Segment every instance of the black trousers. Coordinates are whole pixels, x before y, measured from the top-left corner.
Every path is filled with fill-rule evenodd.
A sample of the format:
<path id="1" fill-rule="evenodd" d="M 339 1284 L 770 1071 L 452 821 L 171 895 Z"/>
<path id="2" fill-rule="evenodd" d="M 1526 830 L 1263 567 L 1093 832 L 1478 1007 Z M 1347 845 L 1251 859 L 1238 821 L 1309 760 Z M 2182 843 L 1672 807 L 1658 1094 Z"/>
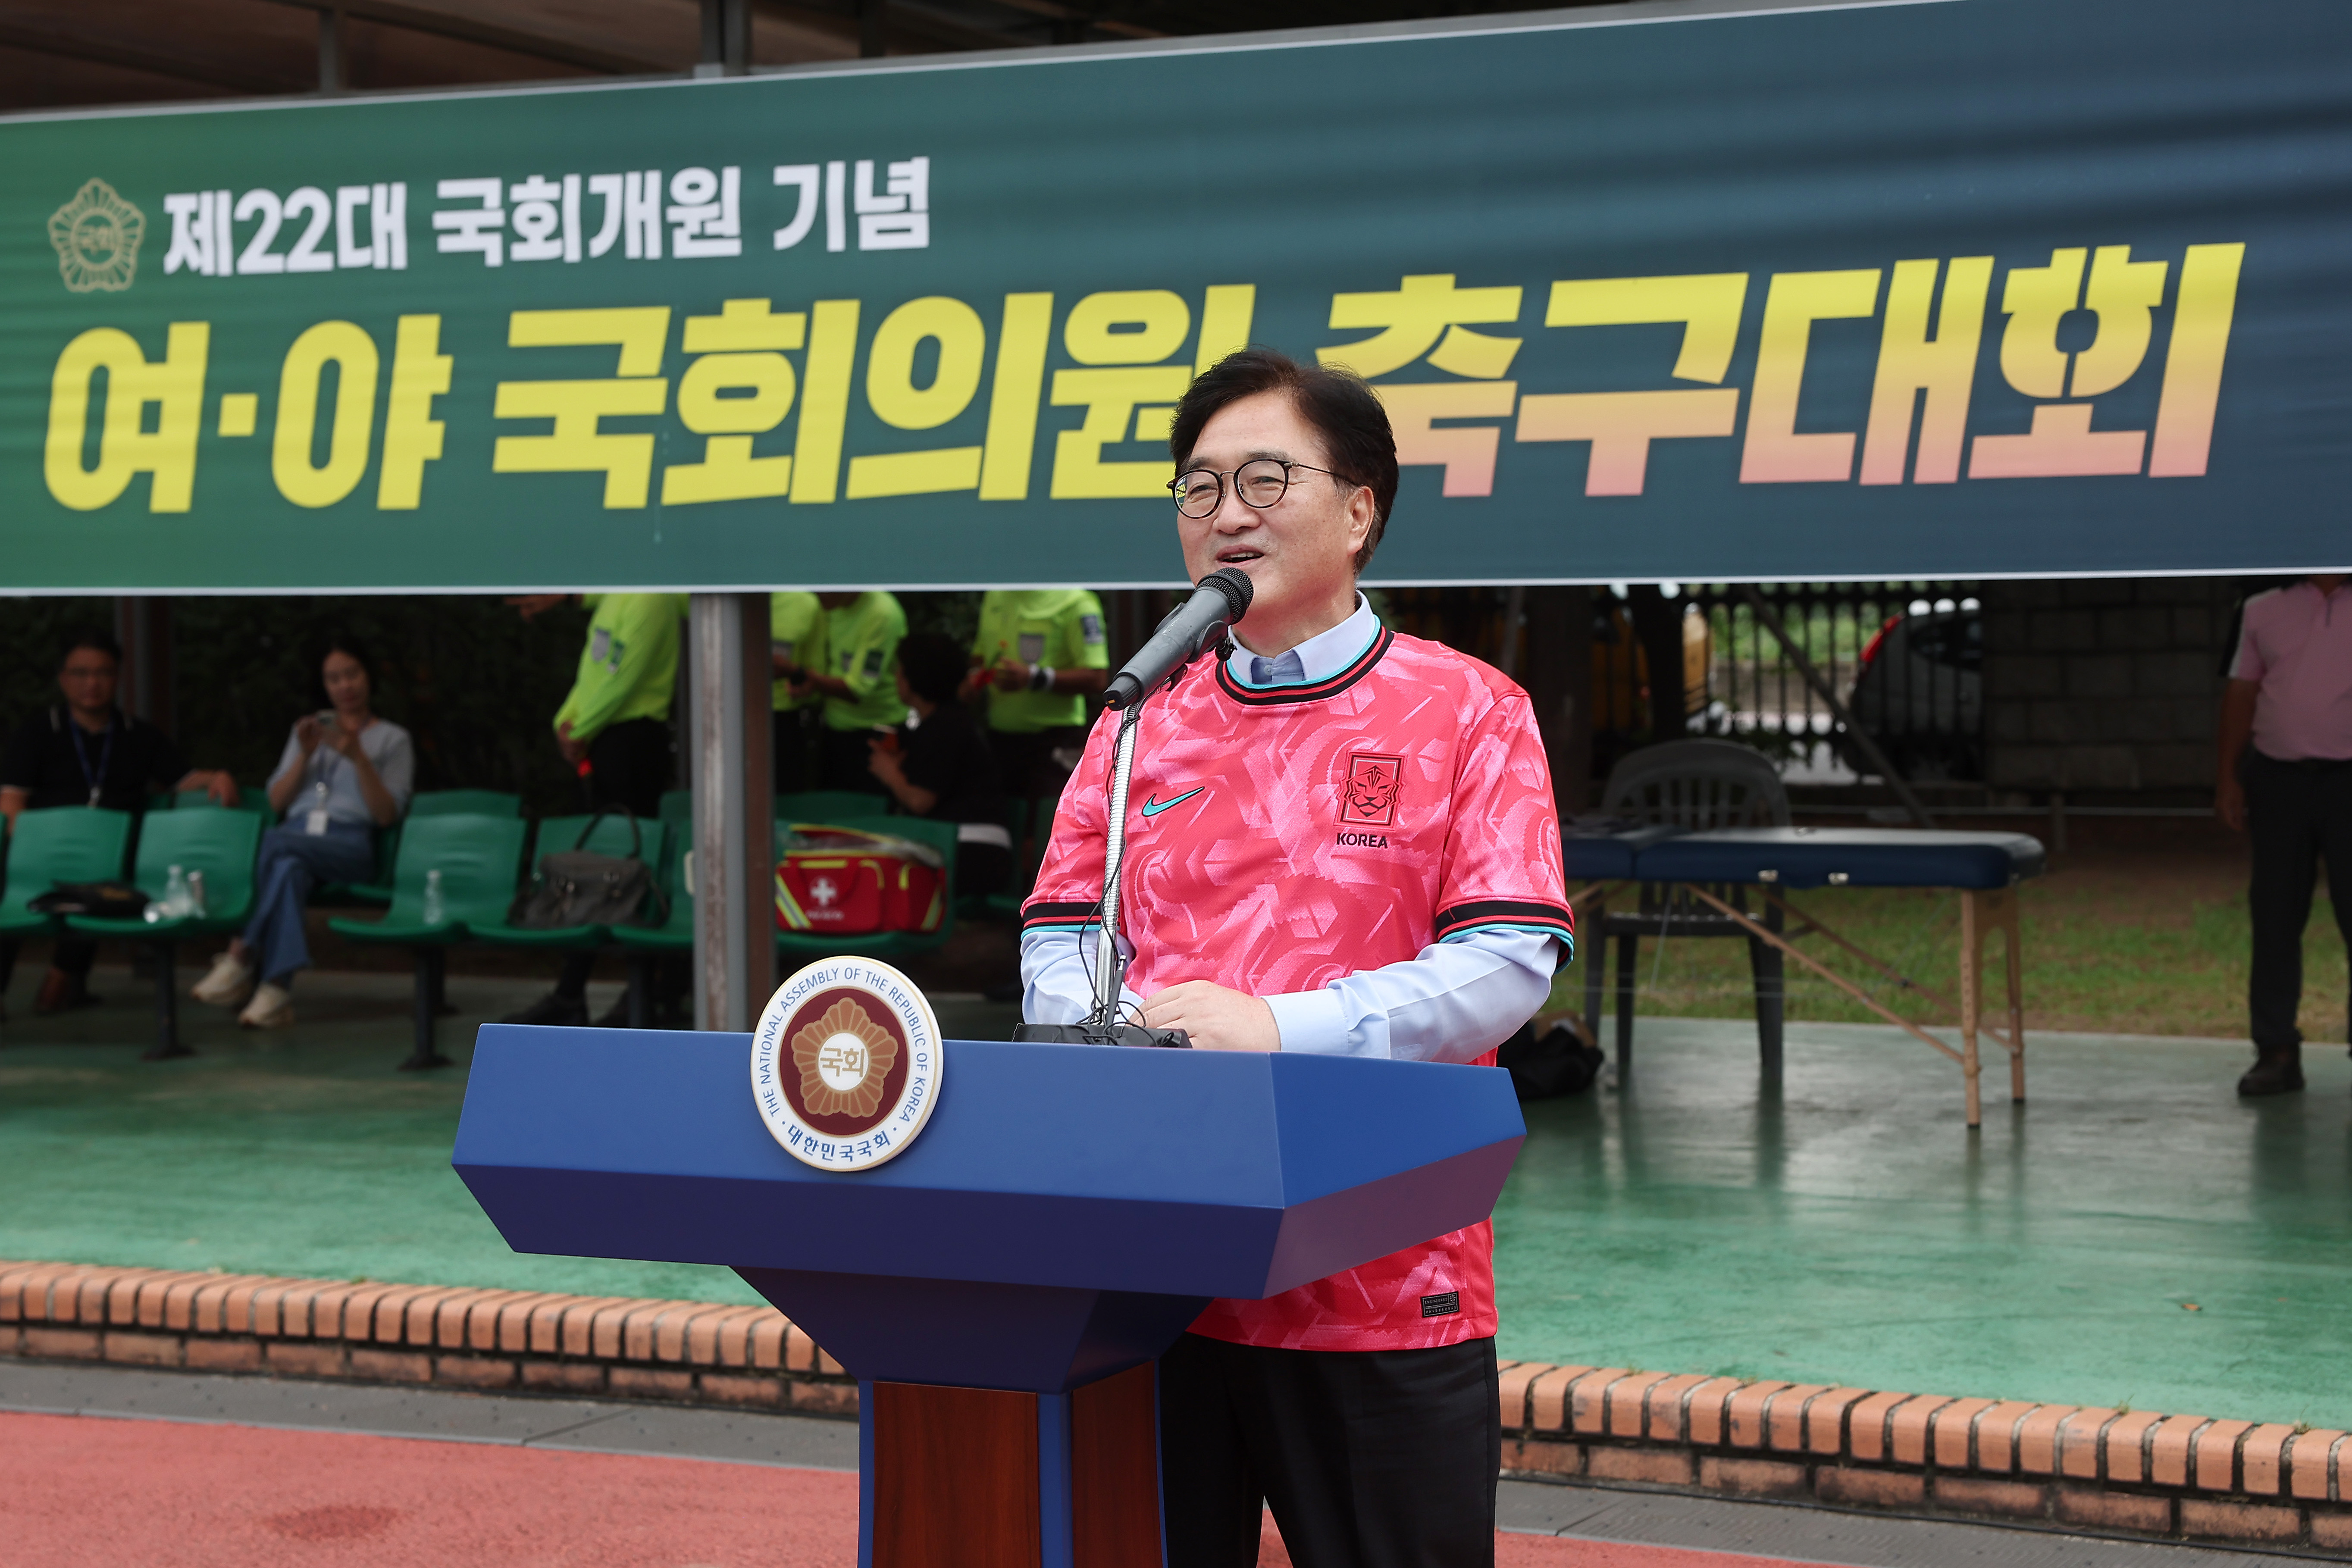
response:
<path id="1" fill-rule="evenodd" d="M 2252 1038 L 2263 1055 L 2290 1050 L 2302 1042 L 2296 1023 L 2302 989 L 2302 948 L 2321 860 L 2326 864 L 2331 900 L 2337 926 L 2352 947 L 2352 762 L 2281 762 L 2249 749 L 2242 767 L 2252 852 L 2249 902 L 2252 931 L 2252 958 L 2249 991 Z"/>
<path id="2" fill-rule="evenodd" d="M 64 973 L 86 979 L 94 963 L 98 943 L 92 939 L 68 936 L 56 939 L 53 945 L 52 966 Z M 21 949 L 21 941 L 15 939 L 0 940 L 0 994 L 4 994 L 11 981 L 15 965 Z"/>
<path id="3" fill-rule="evenodd" d="M 660 799 L 676 775 L 668 725 L 661 720 L 642 718 L 615 723 L 598 732 L 589 743 L 590 772 L 585 783 L 592 810 L 625 810 L 649 822 L 658 818 Z M 556 987 L 559 994 L 572 998 L 583 996 L 594 963 L 594 953 L 576 952 L 564 955 Z M 540 853 L 572 846 L 540 846 Z"/>
<path id="4" fill-rule="evenodd" d="M 1252 1568 L 1257 1561 L 1262 1507 L 1270 1507 L 1296 1568 L 1490 1568 L 1494 1561 L 1496 1482 L 1501 1453 L 1496 1361 L 1491 1338 L 1429 1350 L 1342 1352 L 1260 1349 L 1186 1334 L 1160 1359 L 1159 1376 L 1163 1500 L 1169 1568 Z"/>
<path id="5" fill-rule="evenodd" d="M 845 731 L 827 728 L 823 731 L 820 745 L 820 785 L 824 790 L 870 794 L 887 798 L 887 787 L 870 772 L 871 744 L 877 732 L 869 727 Z"/>

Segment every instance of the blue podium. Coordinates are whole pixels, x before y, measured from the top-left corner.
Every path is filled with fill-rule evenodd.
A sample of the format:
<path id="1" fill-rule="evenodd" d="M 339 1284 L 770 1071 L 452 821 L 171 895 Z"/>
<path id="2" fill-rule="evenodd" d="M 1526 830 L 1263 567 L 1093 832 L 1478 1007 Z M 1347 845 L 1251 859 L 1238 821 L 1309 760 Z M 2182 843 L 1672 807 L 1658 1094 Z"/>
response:
<path id="1" fill-rule="evenodd" d="M 774 1142 L 752 1101 L 749 1035 L 491 1026 L 480 1029 L 455 1149 L 457 1172 L 517 1251 L 728 1265 L 810 1334 L 861 1384 L 861 1568 L 1136 1568 L 1161 1563 L 1152 1363 L 1213 1297 L 1264 1298 L 1487 1217 L 1525 1132 L 1507 1074 L 1494 1069 L 1291 1056 L 946 1040 L 940 1096 L 926 1130 L 891 1163 L 855 1174 L 811 1169 Z"/>

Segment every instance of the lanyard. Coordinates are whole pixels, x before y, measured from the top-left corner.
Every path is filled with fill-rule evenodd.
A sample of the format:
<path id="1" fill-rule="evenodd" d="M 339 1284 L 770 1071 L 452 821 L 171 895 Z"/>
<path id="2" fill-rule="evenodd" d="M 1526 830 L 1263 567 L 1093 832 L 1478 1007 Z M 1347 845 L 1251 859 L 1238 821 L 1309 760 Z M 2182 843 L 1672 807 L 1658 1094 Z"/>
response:
<path id="1" fill-rule="evenodd" d="M 110 766 L 110 755 L 116 731 L 114 717 L 110 716 L 98 768 L 93 774 L 85 749 L 81 726 L 68 714 L 68 723 L 79 763 L 88 787 L 88 804 L 92 809 L 100 806 L 103 785 Z"/>

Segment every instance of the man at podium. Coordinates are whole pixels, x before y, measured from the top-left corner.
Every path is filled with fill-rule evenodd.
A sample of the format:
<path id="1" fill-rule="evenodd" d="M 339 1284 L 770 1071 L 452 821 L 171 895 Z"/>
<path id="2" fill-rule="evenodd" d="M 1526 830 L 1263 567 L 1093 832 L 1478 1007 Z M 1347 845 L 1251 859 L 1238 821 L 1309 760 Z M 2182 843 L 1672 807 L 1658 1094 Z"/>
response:
<path id="1" fill-rule="evenodd" d="M 1255 590 L 1230 654 L 1144 700 L 1129 796 L 1119 927 L 1136 947 L 1120 991 L 1128 1019 L 1187 1031 L 1194 1047 L 1492 1065 L 1496 1047 L 1542 1005 L 1573 939 L 1548 765 L 1526 693 L 1478 660 L 1383 627 L 1354 584 L 1379 543 L 1398 482 L 1393 437 L 1381 404 L 1360 378 L 1255 347 L 1231 355 L 1192 383 L 1171 426 L 1179 536 L 1190 578 L 1237 566 Z M 1246 1568 L 1256 1561 L 1261 1505 L 1270 1507 L 1299 1568 L 1375 1568 L 1492 1563 L 1499 1445 L 1490 1225 L 1484 1222 L 1265 1300 L 1214 1300 L 1160 1363 L 1163 1509 L 1171 1568 Z M 1118 715 L 1106 714 L 1066 791 L 1024 923 L 1024 1016 L 1033 1024 L 1076 1024 L 1092 1007 L 1089 933 L 1103 890 L 1107 791 Z"/>

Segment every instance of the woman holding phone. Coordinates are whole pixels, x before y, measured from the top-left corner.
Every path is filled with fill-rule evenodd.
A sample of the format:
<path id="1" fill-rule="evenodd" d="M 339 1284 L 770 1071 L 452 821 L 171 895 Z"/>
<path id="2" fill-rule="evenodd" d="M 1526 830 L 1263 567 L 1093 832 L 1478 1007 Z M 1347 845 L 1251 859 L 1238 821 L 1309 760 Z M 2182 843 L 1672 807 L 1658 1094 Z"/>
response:
<path id="1" fill-rule="evenodd" d="M 256 1028 L 284 1027 L 295 1022 L 289 990 L 295 973 L 310 963 L 302 921 L 309 895 L 319 882 L 362 881 L 375 870 L 373 829 L 398 822 L 414 789 L 414 747 L 406 730 L 373 713 L 371 663 L 353 638 L 340 635 L 328 640 L 318 662 L 324 708 L 297 720 L 268 789 L 270 804 L 284 818 L 263 837 L 256 869 L 257 894 L 255 911 L 244 932 L 219 957 L 191 994 L 199 1001 L 240 1009 L 239 1023 Z"/>

